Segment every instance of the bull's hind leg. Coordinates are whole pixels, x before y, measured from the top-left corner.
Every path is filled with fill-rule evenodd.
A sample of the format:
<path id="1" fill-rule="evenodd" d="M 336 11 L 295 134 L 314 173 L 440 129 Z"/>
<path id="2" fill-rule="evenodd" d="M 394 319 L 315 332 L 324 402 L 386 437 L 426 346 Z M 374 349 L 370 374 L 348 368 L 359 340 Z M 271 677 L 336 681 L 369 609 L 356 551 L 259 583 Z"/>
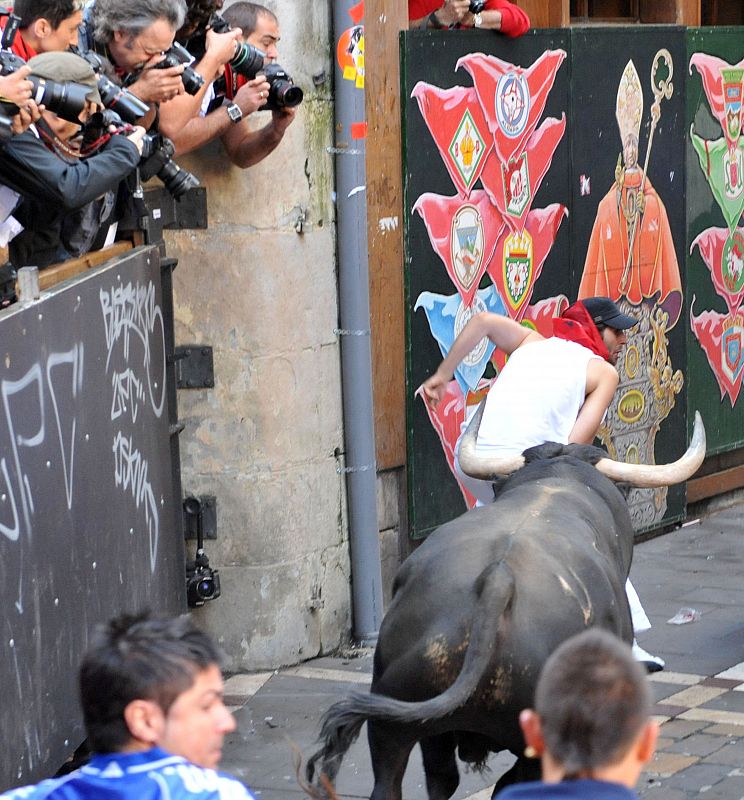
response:
<path id="1" fill-rule="evenodd" d="M 425 738 L 421 740 L 420 744 L 422 752 L 429 800 L 448 800 L 455 792 L 459 784 L 459 774 L 455 756 L 456 737 L 454 732 L 447 732 L 442 734 Z"/>
<path id="2" fill-rule="evenodd" d="M 374 788 L 369 800 L 402 800 L 402 782 L 410 754 L 416 740 L 409 734 L 403 733 L 399 727 L 394 728 L 383 723 L 368 721 L 367 726 L 368 739 L 373 772 L 375 781 Z"/>

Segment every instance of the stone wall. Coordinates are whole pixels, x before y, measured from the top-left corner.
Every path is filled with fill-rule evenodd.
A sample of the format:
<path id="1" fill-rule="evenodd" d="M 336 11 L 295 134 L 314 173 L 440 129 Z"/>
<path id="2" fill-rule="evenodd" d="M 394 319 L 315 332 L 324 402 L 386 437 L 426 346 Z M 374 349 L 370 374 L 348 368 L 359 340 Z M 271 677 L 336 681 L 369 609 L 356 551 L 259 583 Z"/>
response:
<path id="1" fill-rule="evenodd" d="M 338 340 L 334 333 L 338 320 L 333 195 L 333 161 L 326 149 L 332 142 L 333 122 L 330 5 L 325 2 L 304 3 L 300 14 L 294 0 L 266 0 L 281 22 L 280 62 L 305 92 L 305 100 L 280 146 L 263 162 L 245 171 L 230 166 L 219 141 L 177 161 L 197 174 L 208 189 L 209 230 L 168 233 L 168 251 L 180 260 L 175 275 L 176 344 L 203 343 L 214 346 L 215 389 L 179 391 L 179 414 L 186 427 L 180 438 L 184 492 L 217 495 L 218 539 L 206 547 L 212 566 L 219 568 L 223 595 L 196 613 L 228 654 L 230 671 L 272 668 L 310 658 L 340 645 L 350 628 L 349 562 L 343 477 L 336 473 L 343 442 Z M 258 126 L 269 120 L 265 113 L 253 115 Z"/>

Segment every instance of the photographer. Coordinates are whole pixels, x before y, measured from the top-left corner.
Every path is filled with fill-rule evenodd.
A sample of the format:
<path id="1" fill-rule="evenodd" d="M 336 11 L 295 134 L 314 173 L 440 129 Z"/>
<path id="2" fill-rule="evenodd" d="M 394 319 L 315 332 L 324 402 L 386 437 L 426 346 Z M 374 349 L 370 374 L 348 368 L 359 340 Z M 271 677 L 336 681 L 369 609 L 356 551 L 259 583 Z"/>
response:
<path id="1" fill-rule="evenodd" d="M 255 131 L 243 118 L 264 107 L 272 88 L 260 72 L 252 79 L 246 78 L 228 65 L 225 76 L 224 99 L 204 116 L 195 119 L 172 137 L 179 153 L 194 150 L 219 136 L 231 162 L 242 168 L 253 166 L 271 153 L 279 144 L 296 115 L 296 106 L 284 106 L 271 111 L 271 121 Z M 277 43 L 280 39 L 278 20 L 270 10 L 260 4 L 249 2 L 236 2 L 222 13 L 223 20 L 233 29 L 242 30 L 241 41 L 265 54 L 265 64 L 274 64 L 278 57 Z"/>
<path id="2" fill-rule="evenodd" d="M 530 28 L 530 20 L 526 13 L 508 0 L 428 0 L 409 0 L 408 7 L 411 26 L 434 29 L 461 28 L 480 28 L 498 31 L 509 37 L 517 37 L 522 35 Z"/>
<path id="3" fill-rule="evenodd" d="M 99 109 L 100 103 L 96 74 L 86 61 L 73 53 L 57 52 L 36 56 L 28 64 L 33 76 L 60 82 L 69 81 L 89 87 L 84 109 L 79 113 L 78 122 L 69 121 L 48 110 L 43 110 L 40 119 L 24 133 L 11 139 L 6 146 L 0 165 L 0 182 L 7 183 L 24 196 L 14 215 L 25 229 L 10 241 L 10 259 L 16 268 L 27 265 L 45 267 L 68 256 L 60 245 L 65 215 L 90 203 L 116 187 L 139 163 L 144 129 L 136 128 L 128 136 L 114 135 L 97 154 L 86 159 L 81 159 L 75 138 L 84 122 Z"/>
<path id="4" fill-rule="evenodd" d="M 182 76 L 185 67 L 181 64 L 162 69 L 157 66 L 173 43 L 176 32 L 183 22 L 186 10 L 185 0 L 97 0 L 87 9 L 80 33 L 80 49 L 84 52 L 91 50 L 106 58 L 111 64 L 119 81 L 141 100 L 152 105 L 170 100 L 184 92 Z M 145 121 L 152 122 L 149 115 Z"/>
<path id="5" fill-rule="evenodd" d="M 77 44 L 78 30 L 83 18 L 83 0 L 15 0 L 13 11 L 21 20 L 19 29 L 15 36 L 11 50 L 22 59 L 27 62 L 36 55 L 45 52 L 64 51 Z"/>

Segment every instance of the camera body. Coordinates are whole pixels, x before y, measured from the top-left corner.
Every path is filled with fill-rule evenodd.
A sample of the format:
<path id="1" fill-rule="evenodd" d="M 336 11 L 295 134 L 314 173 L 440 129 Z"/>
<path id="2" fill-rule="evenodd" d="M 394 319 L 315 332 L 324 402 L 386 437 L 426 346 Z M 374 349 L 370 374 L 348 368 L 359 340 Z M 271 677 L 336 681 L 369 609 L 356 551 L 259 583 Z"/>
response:
<path id="1" fill-rule="evenodd" d="M 269 63 L 262 70 L 270 86 L 267 101 L 260 110 L 280 110 L 287 107 L 295 107 L 303 101 L 303 90 L 297 86 L 287 72 L 280 65 L 273 63 Z"/>
<path id="2" fill-rule="evenodd" d="M 152 67 L 156 69 L 164 69 L 181 65 L 182 64 L 186 65 L 181 76 L 185 91 L 192 96 L 197 94 L 205 82 L 204 78 L 191 67 L 187 65 L 192 62 L 192 57 L 188 50 L 175 41 L 170 48 L 164 54 L 164 58 Z"/>
<path id="3" fill-rule="evenodd" d="M 469 9 L 470 13 L 475 14 L 481 13 L 484 9 L 486 4 L 486 0 L 470 0 Z"/>
<path id="4" fill-rule="evenodd" d="M 201 607 L 205 602 L 219 598 L 221 594 L 220 580 L 218 570 L 194 562 L 187 565 L 186 578 L 186 584 L 187 600 L 189 607 Z"/>

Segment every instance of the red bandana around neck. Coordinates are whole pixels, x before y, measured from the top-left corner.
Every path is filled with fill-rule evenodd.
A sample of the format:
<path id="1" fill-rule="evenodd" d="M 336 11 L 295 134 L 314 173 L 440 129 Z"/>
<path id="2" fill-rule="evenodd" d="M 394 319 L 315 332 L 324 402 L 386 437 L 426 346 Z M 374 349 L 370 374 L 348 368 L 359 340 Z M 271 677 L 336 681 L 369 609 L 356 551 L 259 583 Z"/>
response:
<path id="1" fill-rule="evenodd" d="M 580 300 L 566 309 L 561 316 L 553 321 L 553 335 L 559 338 L 575 342 L 589 349 L 594 353 L 609 362 L 611 357 L 600 333 L 586 308 Z"/>

